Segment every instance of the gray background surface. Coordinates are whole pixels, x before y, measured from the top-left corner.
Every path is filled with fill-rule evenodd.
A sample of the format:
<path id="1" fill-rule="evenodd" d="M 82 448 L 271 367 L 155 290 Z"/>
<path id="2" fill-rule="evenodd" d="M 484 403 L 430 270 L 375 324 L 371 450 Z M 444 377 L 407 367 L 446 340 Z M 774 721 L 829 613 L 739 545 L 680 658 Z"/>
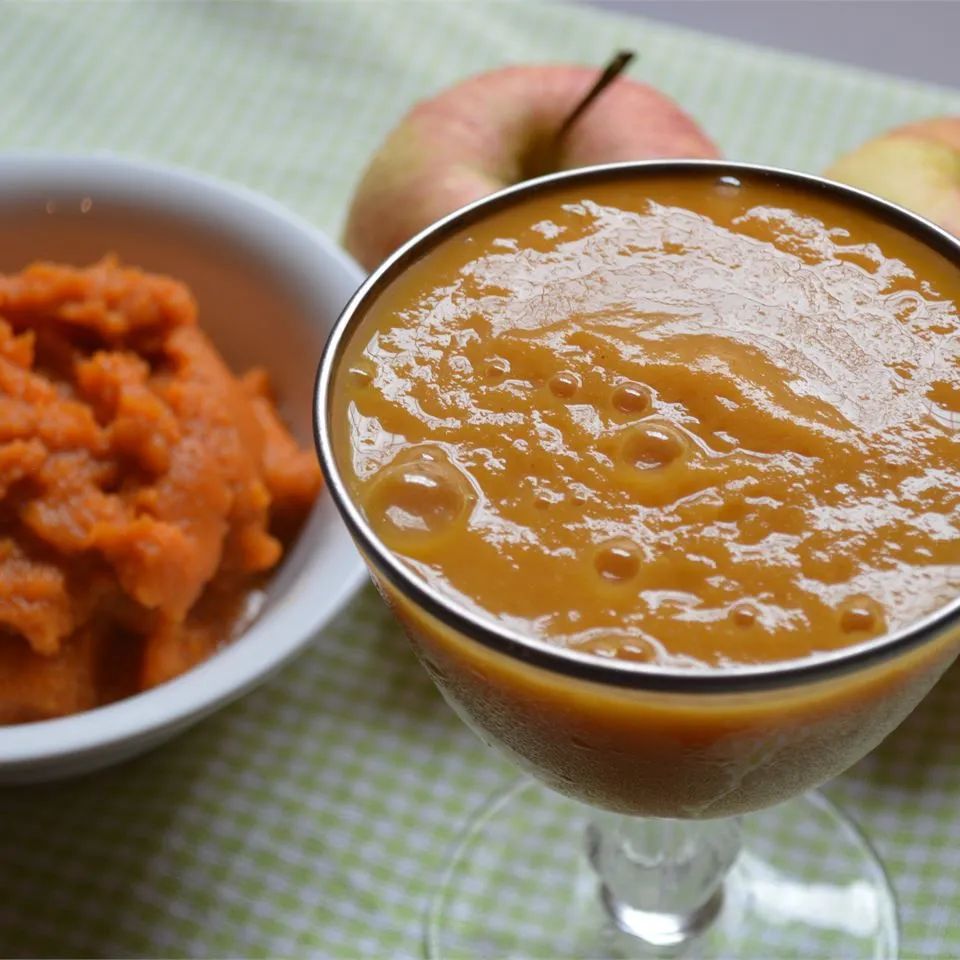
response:
<path id="1" fill-rule="evenodd" d="M 761 0 L 580 0 L 580 2 L 624 13 L 633 13 L 708 33 L 719 34 L 770 47 L 831 59 L 909 78 L 960 88 L 960 3 L 955 0 Z"/>

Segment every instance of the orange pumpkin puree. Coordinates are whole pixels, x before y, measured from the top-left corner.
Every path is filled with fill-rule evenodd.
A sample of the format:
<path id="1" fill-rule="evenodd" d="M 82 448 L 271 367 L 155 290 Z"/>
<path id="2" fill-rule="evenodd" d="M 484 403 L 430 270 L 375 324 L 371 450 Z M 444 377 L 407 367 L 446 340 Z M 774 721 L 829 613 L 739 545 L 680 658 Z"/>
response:
<path id="1" fill-rule="evenodd" d="M 38 262 L 16 275 L 0 275 L 0 723 L 16 723 L 73 713 L 140 691 L 176 676 L 210 655 L 252 611 L 264 574 L 275 566 L 318 493 L 321 478 L 312 452 L 301 450 L 281 421 L 271 399 L 267 374 L 256 369 L 237 379 L 197 324 L 197 306 L 188 288 L 174 279 L 145 273 L 108 258 L 86 269 Z"/>

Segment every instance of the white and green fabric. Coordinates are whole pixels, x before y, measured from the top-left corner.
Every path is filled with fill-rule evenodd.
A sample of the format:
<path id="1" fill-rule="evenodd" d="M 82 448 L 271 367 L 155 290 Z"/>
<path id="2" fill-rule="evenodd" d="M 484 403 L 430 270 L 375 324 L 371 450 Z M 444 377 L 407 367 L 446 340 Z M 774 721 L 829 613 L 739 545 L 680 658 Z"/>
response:
<path id="1" fill-rule="evenodd" d="M 305 655 L 264 687 L 148 757 L 78 782 L 0 791 L 0 956 L 411 957 L 419 954 L 421 914 L 449 846 L 470 811 L 514 773 L 473 738 L 441 701 L 374 592 L 367 589 Z M 398 116 L 416 99 L 475 71 L 512 62 L 569 60 L 600 64 L 617 48 L 639 51 L 632 74 L 663 88 L 696 116 L 729 157 L 820 171 L 840 152 L 893 124 L 938 113 L 960 113 L 960 94 L 752 48 L 580 7 L 536 4 L 471 2 L 158 3 L 3 3 L 0 7 L 0 150 L 108 151 L 187 166 L 263 190 L 336 235 L 363 162 Z M 960 666 L 880 749 L 826 789 L 874 840 L 899 896 L 905 957 L 960 957 Z"/>

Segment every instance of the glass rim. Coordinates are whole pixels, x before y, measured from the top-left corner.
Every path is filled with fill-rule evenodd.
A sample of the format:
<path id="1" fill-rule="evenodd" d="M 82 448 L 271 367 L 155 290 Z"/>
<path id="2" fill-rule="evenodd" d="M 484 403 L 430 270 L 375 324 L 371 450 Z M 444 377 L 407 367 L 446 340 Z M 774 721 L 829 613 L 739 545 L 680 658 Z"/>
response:
<path id="1" fill-rule="evenodd" d="M 842 203 L 855 205 L 925 244 L 960 269 L 960 239 L 918 214 L 866 191 L 818 176 L 773 166 L 722 160 L 659 159 L 605 164 L 553 173 L 516 184 L 466 205 L 436 221 L 402 245 L 365 279 L 346 305 L 334 325 L 321 357 L 315 382 L 313 420 L 315 442 L 327 489 L 367 562 L 404 596 L 444 625 L 509 658 L 576 679 L 640 691 L 717 694 L 774 689 L 826 680 L 888 660 L 931 642 L 960 621 L 960 596 L 899 630 L 830 651 L 777 661 L 723 666 L 684 667 L 604 657 L 564 647 L 521 632 L 472 609 L 432 586 L 380 540 L 347 490 L 334 455 L 331 436 L 333 382 L 341 355 L 370 304 L 404 269 L 458 230 L 523 198 L 568 185 L 651 175 L 685 175 L 746 176 L 773 181 L 837 197 Z"/>

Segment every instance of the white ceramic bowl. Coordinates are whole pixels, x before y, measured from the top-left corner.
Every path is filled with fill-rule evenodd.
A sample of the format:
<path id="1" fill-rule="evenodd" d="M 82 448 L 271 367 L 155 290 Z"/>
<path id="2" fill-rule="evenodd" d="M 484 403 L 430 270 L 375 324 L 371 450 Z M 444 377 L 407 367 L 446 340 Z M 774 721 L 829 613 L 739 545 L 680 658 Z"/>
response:
<path id="1" fill-rule="evenodd" d="M 111 157 L 67 157 L 37 154 L 0 157 L 0 272 L 15 271 L 37 258 L 82 265 L 115 251 L 125 262 L 187 281 L 198 299 L 201 323 L 235 371 L 261 364 L 271 373 L 283 414 L 299 441 L 312 448 L 312 399 L 315 368 L 331 325 L 363 276 L 356 264 L 327 238 L 279 205 L 248 190 L 182 171 Z M 267 600 L 259 617 L 245 633 L 206 662 L 167 684 L 111 705 L 67 718 L 0 728 L 0 784 L 44 780 L 86 772 L 124 759 L 158 744 L 258 684 L 310 642 L 366 578 L 363 565 L 328 496 L 322 494 L 305 529 L 270 582 Z"/>

